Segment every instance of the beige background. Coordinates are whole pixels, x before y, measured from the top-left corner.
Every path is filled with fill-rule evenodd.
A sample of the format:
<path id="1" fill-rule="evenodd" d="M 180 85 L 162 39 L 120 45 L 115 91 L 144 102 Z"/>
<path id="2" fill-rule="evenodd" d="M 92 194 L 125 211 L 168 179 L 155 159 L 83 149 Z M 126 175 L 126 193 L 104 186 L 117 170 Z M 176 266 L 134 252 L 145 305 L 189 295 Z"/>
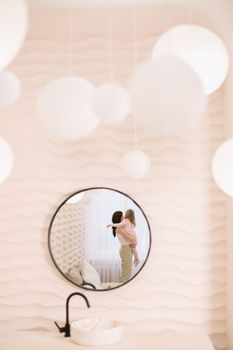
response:
<path id="1" fill-rule="evenodd" d="M 10 108 L 0 112 L 1 124 L 1 134 L 12 146 L 15 159 L 14 168 L 10 177 L 0 188 L 0 327 L 24 329 L 39 328 L 52 329 L 54 320 L 64 321 L 64 305 L 67 295 L 77 289 L 66 281 L 55 269 L 48 254 L 47 243 L 47 233 L 50 220 L 57 206 L 71 193 L 90 186 L 103 186 L 115 188 L 132 196 L 144 210 L 151 224 L 153 241 L 151 255 L 143 271 L 130 284 L 110 292 L 102 293 L 85 292 L 92 306 L 90 310 L 86 309 L 81 299 L 72 301 L 71 318 L 93 315 L 103 315 L 120 319 L 128 330 L 157 331 L 165 330 L 178 331 L 202 331 L 209 334 L 218 348 L 226 348 L 226 270 L 225 195 L 215 186 L 211 173 L 211 160 L 215 150 L 224 138 L 224 87 L 210 97 L 208 113 L 194 129 L 186 132 L 181 138 L 165 137 L 156 139 L 145 130 L 138 128 L 140 148 L 151 156 L 152 168 L 148 176 L 141 180 L 133 181 L 124 174 L 120 166 L 122 156 L 133 147 L 133 121 L 131 117 L 121 124 L 112 126 L 100 126 L 84 140 L 66 144 L 51 139 L 36 122 L 36 98 L 42 86 L 51 79 L 69 72 L 69 11 L 42 10 L 31 14 L 28 37 L 20 54 L 10 68 L 19 76 L 23 85 L 23 92 L 20 101 Z M 74 72 L 97 84 L 107 79 L 107 10 L 92 11 L 84 9 L 75 13 Z M 115 10 L 113 22 L 113 52 L 114 69 L 117 80 L 126 85 L 132 71 L 134 52 L 132 9 Z M 141 9 L 138 13 L 138 62 L 148 57 L 158 35 L 172 24 L 187 20 L 187 8 L 176 12 L 170 6 L 162 22 L 160 19 L 165 9 Z M 206 23 L 206 19 L 199 13 L 194 13 L 195 23 Z M 210 28 L 213 23 L 210 17 L 208 21 Z"/>

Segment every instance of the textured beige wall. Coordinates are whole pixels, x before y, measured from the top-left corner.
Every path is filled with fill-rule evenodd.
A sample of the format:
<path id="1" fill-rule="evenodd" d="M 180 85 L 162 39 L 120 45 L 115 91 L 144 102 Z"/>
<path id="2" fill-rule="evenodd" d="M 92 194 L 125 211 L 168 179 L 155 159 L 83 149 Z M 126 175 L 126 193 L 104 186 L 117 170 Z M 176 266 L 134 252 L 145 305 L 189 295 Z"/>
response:
<path id="1" fill-rule="evenodd" d="M 42 86 L 49 80 L 69 71 L 68 19 L 68 13 L 40 13 L 32 16 L 28 38 L 23 49 L 11 69 L 22 79 L 23 91 L 22 97 L 16 105 L 0 113 L 1 134 L 12 146 L 16 163 L 10 178 L 0 186 L 0 327 L 25 329 L 30 328 L 52 328 L 54 320 L 64 321 L 64 302 L 68 294 L 76 289 L 64 280 L 55 269 L 48 254 L 47 243 L 47 232 L 50 220 L 59 203 L 72 193 L 80 189 L 92 186 L 112 187 L 129 194 L 142 206 L 151 224 L 153 244 L 149 260 L 142 272 L 129 284 L 113 291 L 103 293 L 85 292 L 92 306 L 90 310 L 85 309 L 82 300 L 72 300 L 71 318 L 92 315 L 103 315 L 120 319 L 130 331 L 138 330 L 151 331 L 169 330 L 174 331 L 202 331 L 210 334 L 217 347 L 225 348 L 226 318 L 226 258 L 225 235 L 225 197 L 215 185 L 211 175 L 211 158 L 224 136 L 223 104 L 224 90 L 217 91 L 210 99 L 208 113 L 198 125 L 180 138 L 168 137 L 155 139 L 147 131 L 139 129 L 139 142 L 142 149 L 150 155 L 152 162 L 151 172 L 145 179 L 134 181 L 126 177 L 119 166 L 122 156 L 133 147 L 133 122 L 131 117 L 117 126 L 101 126 L 84 140 L 66 144 L 50 139 L 37 124 L 35 108 L 36 98 Z M 104 81 L 107 75 L 106 13 L 85 11 L 76 13 L 76 28 L 74 50 L 74 72 L 96 83 Z M 126 84 L 132 69 L 133 56 L 132 25 L 130 13 L 118 12 L 118 19 L 121 23 L 115 21 L 113 46 L 114 50 L 115 74 L 119 81 Z M 147 12 L 146 23 L 141 10 L 138 21 L 139 35 L 139 61 L 148 56 L 157 36 L 156 23 L 160 15 L 156 10 Z M 178 15 L 173 21 L 180 22 Z"/>
<path id="2" fill-rule="evenodd" d="M 233 293 L 233 254 L 232 256 L 233 248 L 233 234 L 232 236 L 233 228 L 233 221 L 232 217 L 233 207 L 233 198 L 227 195 L 226 210 L 226 231 L 227 235 L 226 239 L 227 243 L 227 301 L 227 323 L 228 345 L 228 349 L 231 350 L 233 349 L 233 301 L 232 297 Z M 232 101 L 233 73 L 233 68 L 232 64 L 231 64 L 226 83 L 226 88 L 227 86 L 225 97 L 224 95 L 226 113 L 225 114 L 225 133 L 227 139 L 233 137 L 233 105 Z M 233 45 L 233 44 L 229 45 L 231 58 L 233 54 Z"/>

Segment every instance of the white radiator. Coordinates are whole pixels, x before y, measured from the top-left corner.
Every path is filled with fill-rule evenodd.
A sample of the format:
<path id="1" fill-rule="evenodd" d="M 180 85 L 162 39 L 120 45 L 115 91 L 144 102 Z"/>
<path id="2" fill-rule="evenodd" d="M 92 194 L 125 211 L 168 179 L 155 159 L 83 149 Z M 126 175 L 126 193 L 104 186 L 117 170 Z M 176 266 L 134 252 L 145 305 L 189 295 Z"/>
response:
<path id="1" fill-rule="evenodd" d="M 120 281 L 121 262 L 119 258 L 119 260 L 109 260 L 101 259 L 103 260 L 97 259 L 90 259 L 90 264 L 95 267 L 95 268 L 99 274 L 101 282 L 104 283 L 108 282 L 112 282 L 119 283 Z"/>

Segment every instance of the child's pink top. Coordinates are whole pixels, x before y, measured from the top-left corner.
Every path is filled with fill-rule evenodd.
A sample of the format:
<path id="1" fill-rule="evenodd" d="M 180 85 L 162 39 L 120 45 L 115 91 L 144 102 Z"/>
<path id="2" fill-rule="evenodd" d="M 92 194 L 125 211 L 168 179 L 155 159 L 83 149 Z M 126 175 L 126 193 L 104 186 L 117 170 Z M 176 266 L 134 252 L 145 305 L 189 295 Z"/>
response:
<path id="1" fill-rule="evenodd" d="M 137 244 L 137 240 L 136 233 L 134 229 L 135 226 L 131 223 L 129 219 L 123 219 L 122 222 L 121 222 L 117 224 L 113 224 L 112 226 L 116 226 L 115 227 L 124 229 L 130 236 L 130 244 Z"/>

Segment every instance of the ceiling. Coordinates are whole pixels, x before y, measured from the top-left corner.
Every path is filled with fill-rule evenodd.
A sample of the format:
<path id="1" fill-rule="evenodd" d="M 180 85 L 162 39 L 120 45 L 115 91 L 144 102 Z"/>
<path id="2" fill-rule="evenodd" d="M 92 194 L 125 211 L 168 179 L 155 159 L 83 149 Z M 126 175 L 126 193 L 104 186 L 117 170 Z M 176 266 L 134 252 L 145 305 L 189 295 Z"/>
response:
<path id="1" fill-rule="evenodd" d="M 228 35 L 231 30 L 233 18 L 233 0 L 25 0 L 33 11 L 50 9 L 53 10 L 60 10 L 70 8 L 84 9 L 107 8 L 115 9 L 125 7 L 142 6 L 144 7 L 151 6 L 174 9 L 178 6 L 177 9 L 182 7 L 191 13 L 199 13 L 211 19 L 218 33 L 223 36 Z"/>
<path id="2" fill-rule="evenodd" d="M 233 0 L 26 0 L 30 7 L 33 11 L 44 10 L 53 10 L 53 11 L 72 8 L 83 9 L 96 9 L 94 8 L 104 9 L 109 8 L 112 10 L 125 7 L 141 6 L 145 7 L 150 6 L 166 9 L 169 7 L 173 13 L 176 8 L 179 12 L 182 8 L 190 13 L 198 13 L 207 20 L 208 25 L 208 18 L 213 24 L 211 29 L 215 29 L 217 34 L 223 37 L 229 37 L 231 41 L 231 36 L 233 17 Z"/>
<path id="3" fill-rule="evenodd" d="M 175 3 L 178 1 L 172 0 L 139 0 L 27 0 L 30 5 L 36 6 L 57 7 L 66 7 L 70 6 L 87 7 L 93 7 L 97 6 L 106 7 L 110 5 L 113 6 L 128 6 L 133 4 L 138 5 L 158 4 L 165 3 Z"/>
<path id="4" fill-rule="evenodd" d="M 68 7 L 72 6 L 77 7 L 94 7 L 99 6 L 103 7 L 114 6 L 130 6 L 135 5 L 139 6 L 156 5 L 168 5 L 183 4 L 187 7 L 191 5 L 198 6 L 202 5 L 205 7 L 209 7 L 209 11 L 217 6 L 223 7 L 227 5 L 232 3 L 232 0 L 172 0 L 26 0 L 30 6 L 37 7 L 51 7 L 55 8 L 62 7 Z"/>

